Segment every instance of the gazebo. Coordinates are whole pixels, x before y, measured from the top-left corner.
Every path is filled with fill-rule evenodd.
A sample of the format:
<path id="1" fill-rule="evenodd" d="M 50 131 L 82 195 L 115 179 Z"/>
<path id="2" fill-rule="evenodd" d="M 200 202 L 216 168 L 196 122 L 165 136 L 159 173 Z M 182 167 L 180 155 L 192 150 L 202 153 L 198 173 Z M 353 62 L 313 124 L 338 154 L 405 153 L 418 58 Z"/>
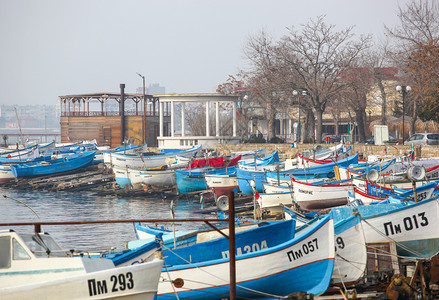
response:
<path id="1" fill-rule="evenodd" d="M 159 135 L 157 138 L 159 148 L 186 148 L 196 145 L 203 145 L 204 148 L 211 148 L 219 143 L 239 143 L 242 138 L 237 136 L 236 109 L 239 96 L 235 95 L 228 95 L 213 93 L 209 94 L 199 93 L 194 94 L 175 94 L 153 95 L 159 99 Z M 188 135 L 188 131 L 186 125 L 187 112 L 186 111 L 188 103 L 197 103 L 205 108 L 205 135 Z M 221 121 L 220 112 L 220 106 L 223 102 L 230 105 L 222 105 L 221 107 L 231 107 L 232 117 L 232 124 L 223 124 L 221 125 L 232 126 L 232 135 L 226 135 L 220 132 Z M 163 114 L 166 107 L 170 107 L 170 126 L 165 126 Z M 215 134 L 211 136 L 211 107 L 215 112 Z M 178 113 L 176 110 L 176 104 L 178 104 L 181 112 L 180 123 L 179 129 L 176 125 L 176 117 Z M 164 129 L 169 128 L 165 134 Z"/>

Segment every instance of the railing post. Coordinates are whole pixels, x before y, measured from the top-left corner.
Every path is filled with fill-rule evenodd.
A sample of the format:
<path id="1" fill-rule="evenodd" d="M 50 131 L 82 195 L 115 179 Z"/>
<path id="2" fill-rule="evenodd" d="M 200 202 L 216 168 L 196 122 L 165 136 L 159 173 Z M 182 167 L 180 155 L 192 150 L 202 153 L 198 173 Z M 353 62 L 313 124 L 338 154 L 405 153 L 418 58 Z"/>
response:
<path id="1" fill-rule="evenodd" d="M 229 248 L 230 280 L 230 300 L 236 300 L 236 257 L 235 234 L 235 217 L 234 196 L 234 192 L 230 190 L 228 194 L 229 212 Z"/>

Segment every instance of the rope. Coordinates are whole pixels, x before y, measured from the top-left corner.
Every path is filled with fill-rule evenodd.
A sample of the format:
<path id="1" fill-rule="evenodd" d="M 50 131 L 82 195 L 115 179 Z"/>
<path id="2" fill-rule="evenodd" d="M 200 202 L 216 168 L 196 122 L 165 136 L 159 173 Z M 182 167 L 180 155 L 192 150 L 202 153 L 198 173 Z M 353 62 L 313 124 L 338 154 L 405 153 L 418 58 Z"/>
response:
<path id="1" fill-rule="evenodd" d="M 390 237 L 386 235 L 372 225 L 367 221 L 361 215 L 358 211 L 354 211 L 353 214 L 358 215 L 362 221 L 363 221 L 375 231 L 382 236 L 387 239 L 393 242 L 400 247 L 416 256 L 423 258 L 429 258 L 427 257 L 421 253 L 417 252 L 417 251 L 410 248 L 396 241 Z"/>
<path id="2" fill-rule="evenodd" d="M 164 249 L 169 251 L 182 260 L 188 264 L 211 276 L 221 281 L 224 281 L 225 283 L 229 283 L 228 281 L 209 272 L 202 268 L 201 268 L 189 261 L 188 261 L 176 253 L 171 249 L 164 246 L 163 247 Z M 280 299 L 284 297 L 276 295 L 275 295 L 259 291 L 249 288 L 242 286 L 238 285 L 236 286 L 244 290 L 254 293 L 254 294 L 261 295 L 274 298 L 278 298 Z M 205 284 L 206 286 L 217 287 L 219 286 L 215 285 L 214 285 L 207 283 L 199 282 Z M 168 273 L 169 280 L 171 280 L 170 277 L 167 267 L 165 265 L 167 273 Z M 175 288 L 174 291 L 175 293 Z"/>

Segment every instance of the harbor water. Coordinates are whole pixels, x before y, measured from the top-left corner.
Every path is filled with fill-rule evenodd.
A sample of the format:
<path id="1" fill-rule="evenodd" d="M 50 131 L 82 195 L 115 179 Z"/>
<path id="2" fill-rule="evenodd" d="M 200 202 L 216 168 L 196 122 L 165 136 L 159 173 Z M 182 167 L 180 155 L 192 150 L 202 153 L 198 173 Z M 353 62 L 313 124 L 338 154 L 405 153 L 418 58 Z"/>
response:
<path id="1" fill-rule="evenodd" d="M 135 197 L 101 196 L 91 192 L 66 192 L 20 191 L 0 188 L 0 223 L 39 222 L 39 218 L 44 222 L 56 222 L 102 220 L 151 219 L 170 219 L 170 209 L 171 199 L 155 196 Z M 133 223 L 119 223 L 115 224 L 95 224 L 65 225 L 61 226 L 55 225 L 43 226 L 43 230 L 51 234 L 63 249 L 88 250 L 116 248 L 120 249 L 124 247 L 125 242 L 136 239 Z M 211 218 L 211 216 L 201 213 L 199 200 L 187 199 L 174 200 L 174 208 L 175 218 Z M 198 228 L 202 223 L 176 223 L 176 229 Z M 12 228 L 18 232 L 33 232 L 33 226 L 21 226 Z M 172 225 L 163 223 L 164 227 L 172 230 Z M 1 226 L 0 230 L 9 229 L 9 227 Z"/>

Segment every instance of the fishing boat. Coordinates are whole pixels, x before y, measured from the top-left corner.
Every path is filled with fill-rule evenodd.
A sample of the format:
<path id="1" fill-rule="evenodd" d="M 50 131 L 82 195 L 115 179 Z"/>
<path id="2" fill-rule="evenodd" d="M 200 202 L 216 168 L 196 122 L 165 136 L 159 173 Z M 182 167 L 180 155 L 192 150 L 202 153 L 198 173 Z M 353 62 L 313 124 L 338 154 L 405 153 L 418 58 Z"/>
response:
<path id="1" fill-rule="evenodd" d="M 225 168 L 213 169 L 210 167 L 205 167 L 193 169 L 179 170 L 175 170 L 176 183 L 179 193 L 183 193 L 181 194 L 192 192 L 205 190 L 210 189 L 206 183 L 204 176 L 207 174 L 222 175 L 235 174 L 235 166 Z"/>
<path id="2" fill-rule="evenodd" d="M 264 190 L 263 182 L 265 181 L 265 173 L 264 171 L 256 170 L 247 170 L 241 169 L 240 167 L 236 169 L 236 174 L 239 188 L 243 195 L 251 195 L 253 194 L 253 190 L 250 182 L 254 182 L 254 188 L 259 192 L 263 192 Z"/>
<path id="3" fill-rule="evenodd" d="M 6 183 L 15 179 L 16 178 L 12 172 L 10 165 L 0 165 L 0 184 L 2 183 Z"/>
<path id="4" fill-rule="evenodd" d="M 349 165 L 358 163 L 358 154 L 355 154 L 348 157 L 339 161 L 325 164 L 308 168 L 300 169 L 295 169 L 276 172 L 266 172 L 266 177 L 271 178 L 283 180 L 288 180 L 293 177 L 299 180 L 318 179 L 320 180 L 328 178 L 329 179 L 335 179 L 335 174 L 334 167 L 345 167 Z"/>
<path id="5" fill-rule="evenodd" d="M 24 164 L 10 165 L 11 169 L 15 177 L 19 178 L 22 177 L 32 177 L 37 176 L 57 174 L 58 173 L 76 170 L 87 166 L 91 164 L 94 158 L 96 151 L 89 151 L 87 152 L 79 153 L 48 161 L 28 163 Z"/>
<path id="6" fill-rule="evenodd" d="M 312 227 L 294 238 L 295 224 L 294 220 L 278 222 L 236 233 L 236 267 L 237 297 L 256 298 L 270 298 L 281 296 L 286 296 L 292 293 L 301 291 L 316 295 L 322 294 L 328 288 L 334 265 L 334 225 L 330 216 L 326 216 Z M 215 299 L 227 297 L 229 293 L 229 263 L 228 240 L 223 237 L 214 240 L 176 249 L 171 249 L 163 251 L 165 263 L 158 289 L 158 299 L 175 299 L 177 294 L 179 299 Z M 178 285 L 173 284 L 178 279 Z"/>
<path id="7" fill-rule="evenodd" d="M 343 151 L 343 148 L 340 148 L 341 152 L 333 152 L 333 155 L 330 156 L 325 159 L 315 159 L 308 157 L 304 157 L 302 154 L 298 153 L 297 156 L 297 168 L 309 168 L 315 166 L 323 165 L 329 163 L 338 162 L 336 161 L 342 160 L 350 156 L 351 156 L 351 147 L 345 150 L 347 151 Z"/>
<path id="8" fill-rule="evenodd" d="M 364 204 L 368 204 L 385 200 L 388 197 L 382 197 L 371 195 L 367 193 L 364 192 L 356 187 L 354 187 L 354 194 L 352 195 L 353 199 L 359 200 Z"/>
<path id="9" fill-rule="evenodd" d="M 281 183 L 280 184 L 274 183 L 268 183 L 268 182 L 263 184 L 265 192 L 268 193 L 273 193 L 292 192 L 293 190 L 293 188 L 290 180 L 289 182 Z"/>
<path id="10" fill-rule="evenodd" d="M 215 196 L 215 197 L 219 197 L 223 195 L 228 195 L 228 192 L 233 191 L 238 192 L 238 181 L 235 173 L 234 175 L 226 174 L 222 175 L 218 174 L 205 174 L 204 177 L 207 185 L 213 192 Z"/>
<path id="11" fill-rule="evenodd" d="M 414 196 L 415 192 L 412 185 L 412 188 L 401 189 L 394 186 L 390 187 L 383 186 L 366 182 L 367 186 L 367 194 L 381 197 L 385 197 L 392 196 L 404 199 L 405 198 L 411 198 L 415 201 Z M 438 182 L 430 182 L 416 187 L 416 201 L 421 201 L 432 197 L 433 193 L 438 186 Z"/>
<path id="12" fill-rule="evenodd" d="M 176 185 L 176 181 L 175 174 L 173 169 L 161 169 L 139 170 L 128 168 L 123 168 L 113 167 L 113 171 L 115 178 L 116 183 L 123 189 L 127 185 L 134 187 L 141 185 L 147 185 L 161 187 L 172 187 Z"/>
<path id="13" fill-rule="evenodd" d="M 363 225 L 360 217 L 356 215 L 352 215 L 344 219 L 339 221 L 334 224 L 335 238 L 335 248 L 336 254 L 332 279 L 332 284 L 339 285 L 349 286 L 357 284 L 359 281 L 365 274 L 367 262 L 367 251 L 365 238 L 363 230 Z M 302 224 L 301 227 L 295 227 L 298 233 L 302 230 L 306 229 L 318 219 L 317 214 L 305 214 L 299 213 L 289 208 L 285 208 L 285 216 L 293 219 Z"/>
<path id="14" fill-rule="evenodd" d="M 62 250 L 52 237 L 46 233 L 26 234 L 19 234 L 12 230 L 1 230 L 0 235 L 0 296 L 1 300 L 30 299 L 84 299 L 88 298 L 113 299 L 154 299 L 157 289 L 163 261 L 159 260 L 116 268 L 110 259 L 96 258 L 91 258 L 86 255 L 72 257 L 70 250 Z"/>
<path id="15" fill-rule="evenodd" d="M 117 147 L 113 149 L 107 150 L 102 151 L 103 161 L 108 167 L 112 167 L 112 154 L 114 153 L 127 154 L 132 154 L 130 155 L 137 154 L 147 152 L 148 148 L 147 143 L 143 143 L 145 144 L 137 145 L 125 144 Z"/>
<path id="16" fill-rule="evenodd" d="M 278 151 L 275 151 L 275 152 L 262 158 L 254 157 L 250 159 L 244 159 L 239 162 L 239 168 L 243 170 L 273 170 L 277 168 L 279 168 L 279 155 Z"/>
<path id="17" fill-rule="evenodd" d="M 396 203 L 358 206 L 352 207 L 338 207 L 331 210 L 334 215 L 335 222 L 342 220 L 354 213 L 360 216 L 363 221 L 363 227 L 366 243 L 384 243 L 395 242 L 398 255 L 406 257 L 425 259 L 436 255 L 439 251 L 439 203 L 437 198 L 431 198 L 417 203 L 412 202 L 410 203 L 402 202 Z"/>
<path id="18" fill-rule="evenodd" d="M 349 199 L 349 192 L 353 193 L 354 191 L 352 183 L 320 184 L 311 184 L 292 179 L 295 201 L 303 210 L 310 210 L 323 209 L 347 204 Z"/>
<path id="19" fill-rule="evenodd" d="M 147 155 L 142 154 L 138 155 L 129 155 L 121 153 L 112 153 L 111 158 L 111 165 L 121 168 L 142 169 L 147 169 L 160 167 L 167 164 L 166 160 L 174 158 L 177 156 L 190 157 L 195 157 L 197 153 L 201 150 L 201 145 L 199 145 L 187 150 L 175 150 L 174 152 L 166 153 L 147 153 Z"/>
<path id="20" fill-rule="evenodd" d="M 255 197 L 258 204 L 261 209 L 268 209 L 272 213 L 284 212 L 284 206 L 290 207 L 294 202 L 293 191 L 287 191 L 285 192 L 263 193 L 256 192 Z"/>

